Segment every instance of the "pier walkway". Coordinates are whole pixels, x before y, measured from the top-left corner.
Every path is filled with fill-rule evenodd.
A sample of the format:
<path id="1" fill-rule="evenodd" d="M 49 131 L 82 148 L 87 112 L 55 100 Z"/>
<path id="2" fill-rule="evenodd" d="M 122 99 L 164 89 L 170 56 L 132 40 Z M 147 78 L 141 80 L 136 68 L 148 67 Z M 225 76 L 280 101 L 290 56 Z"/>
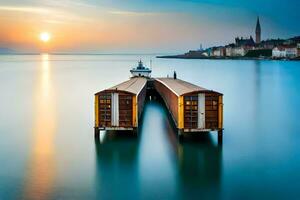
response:
<path id="1" fill-rule="evenodd" d="M 178 136 L 183 136 L 184 134 L 217 131 L 220 139 L 222 139 L 223 125 L 223 94 L 210 90 L 176 78 L 156 78 L 134 77 L 129 80 L 95 94 L 95 136 L 99 135 L 100 130 L 129 130 L 137 133 L 139 125 L 139 121 L 141 117 L 146 99 L 152 95 L 153 91 L 161 97 L 178 131 Z"/>

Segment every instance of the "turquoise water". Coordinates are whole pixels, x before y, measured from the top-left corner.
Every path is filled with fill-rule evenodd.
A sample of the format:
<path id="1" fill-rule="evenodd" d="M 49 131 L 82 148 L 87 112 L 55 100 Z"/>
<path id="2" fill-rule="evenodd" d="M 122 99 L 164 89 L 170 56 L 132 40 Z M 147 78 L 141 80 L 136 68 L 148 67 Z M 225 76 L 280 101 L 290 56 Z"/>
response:
<path id="1" fill-rule="evenodd" d="M 6 56 L 2 55 L 0 61 L 0 199 L 160 199 L 297 199 L 300 194 L 300 150 L 300 125 L 299 120 L 300 104 L 300 62 L 217 60 L 181 60 L 157 59 L 153 56 L 129 55 L 12 55 Z M 189 137 L 182 141 L 178 140 L 164 108 L 158 102 L 152 101 L 146 104 L 141 132 L 138 138 L 102 133 L 99 141 L 95 141 L 93 128 L 94 112 L 93 107 L 94 93 L 130 78 L 129 69 L 134 66 L 141 57 L 149 66 L 149 60 L 153 59 L 153 77 L 172 75 L 176 69 L 177 77 L 224 94 L 224 134 L 222 147 L 217 144 L 217 135 L 213 133 L 197 137 Z"/>

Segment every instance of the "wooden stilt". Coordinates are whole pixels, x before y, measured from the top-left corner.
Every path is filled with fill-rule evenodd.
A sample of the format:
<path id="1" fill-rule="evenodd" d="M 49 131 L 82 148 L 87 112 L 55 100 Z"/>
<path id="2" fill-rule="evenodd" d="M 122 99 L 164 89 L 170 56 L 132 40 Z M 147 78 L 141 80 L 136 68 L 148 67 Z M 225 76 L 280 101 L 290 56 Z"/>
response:
<path id="1" fill-rule="evenodd" d="M 138 135 L 138 128 L 134 128 L 133 131 L 132 131 L 134 136 L 137 137 Z"/>
<path id="2" fill-rule="evenodd" d="M 100 131 L 98 127 L 94 127 L 94 135 L 95 139 L 99 139 L 100 137 Z"/>
<path id="3" fill-rule="evenodd" d="M 184 136 L 184 133 L 182 129 L 178 129 L 178 138 L 179 140 L 183 140 Z"/>
<path id="4" fill-rule="evenodd" d="M 223 141 L 223 130 L 219 130 L 218 133 L 218 144 L 221 145 L 222 145 Z"/>

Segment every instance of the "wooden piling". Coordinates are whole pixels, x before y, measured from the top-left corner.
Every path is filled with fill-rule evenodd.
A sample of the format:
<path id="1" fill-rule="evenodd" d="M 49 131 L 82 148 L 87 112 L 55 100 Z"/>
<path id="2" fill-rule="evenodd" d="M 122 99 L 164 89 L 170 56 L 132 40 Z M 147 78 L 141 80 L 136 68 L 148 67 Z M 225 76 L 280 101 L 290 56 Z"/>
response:
<path id="1" fill-rule="evenodd" d="M 94 127 L 94 135 L 95 139 L 99 139 L 100 137 L 100 131 L 98 127 Z"/>
<path id="2" fill-rule="evenodd" d="M 221 145 L 222 145 L 223 141 L 223 130 L 219 130 L 218 133 L 218 144 Z"/>

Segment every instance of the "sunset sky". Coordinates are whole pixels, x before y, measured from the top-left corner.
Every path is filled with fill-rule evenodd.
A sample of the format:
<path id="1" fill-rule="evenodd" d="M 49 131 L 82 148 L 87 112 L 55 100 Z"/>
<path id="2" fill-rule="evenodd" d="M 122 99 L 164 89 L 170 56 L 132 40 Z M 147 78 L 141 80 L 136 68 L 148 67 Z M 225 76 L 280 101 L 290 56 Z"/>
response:
<path id="1" fill-rule="evenodd" d="M 299 11 L 300 1 L 290 0 L 247 0 L 243 1 L 235 0 L 112 0 L 0 0 L 0 48 L 8 48 L 26 52 L 40 51 L 65 52 L 133 53 L 138 52 L 144 53 L 157 52 L 179 52 L 198 48 L 201 42 L 205 48 L 211 45 L 222 45 L 234 41 L 234 37 L 239 36 L 249 37 L 254 34 L 256 18 L 259 14 L 261 21 L 263 39 L 280 37 L 285 38 L 300 35 L 300 15 Z M 49 33 L 50 41 L 41 41 L 41 33 Z"/>

